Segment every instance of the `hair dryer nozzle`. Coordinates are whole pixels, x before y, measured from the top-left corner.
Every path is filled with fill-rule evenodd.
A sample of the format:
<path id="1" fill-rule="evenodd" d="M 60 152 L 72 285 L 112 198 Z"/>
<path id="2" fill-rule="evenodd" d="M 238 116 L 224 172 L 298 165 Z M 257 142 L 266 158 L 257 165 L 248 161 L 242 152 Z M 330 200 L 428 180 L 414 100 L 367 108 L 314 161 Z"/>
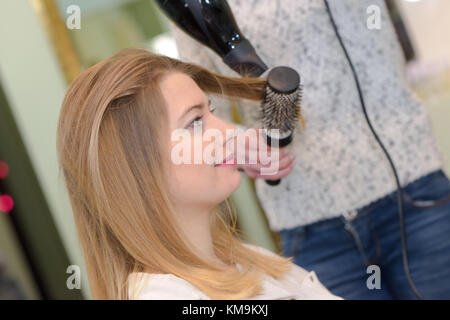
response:
<path id="1" fill-rule="evenodd" d="M 241 75 L 245 76 L 254 77 L 259 77 L 264 71 L 268 69 L 264 63 L 256 53 L 255 49 L 247 39 L 244 39 L 231 51 L 223 57 L 223 61 L 235 71 Z"/>

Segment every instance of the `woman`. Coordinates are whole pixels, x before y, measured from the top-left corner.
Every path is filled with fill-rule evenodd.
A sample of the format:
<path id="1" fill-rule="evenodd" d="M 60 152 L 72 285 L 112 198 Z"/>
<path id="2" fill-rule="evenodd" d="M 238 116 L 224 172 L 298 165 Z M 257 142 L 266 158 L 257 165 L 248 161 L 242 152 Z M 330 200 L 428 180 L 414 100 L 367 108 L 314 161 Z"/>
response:
<path id="1" fill-rule="evenodd" d="M 87 267 L 92 292 L 95 299 L 244 299 L 251 298 L 274 299 L 337 299 L 318 280 L 314 272 L 309 272 L 291 263 L 291 258 L 282 257 L 260 247 L 242 243 L 237 236 L 235 220 L 226 199 L 239 187 L 241 177 L 235 166 L 216 166 L 209 164 L 175 164 L 172 160 L 172 151 L 176 144 L 170 137 L 174 130 L 185 129 L 194 140 L 203 139 L 193 131 L 200 125 L 203 130 L 214 129 L 224 132 L 234 128 L 207 110 L 208 100 L 206 94 L 222 94 L 255 100 L 260 98 L 264 79 L 236 79 L 214 74 L 203 68 L 138 49 L 129 49 L 118 53 L 83 72 L 71 85 L 65 97 L 60 115 L 57 138 L 58 155 L 73 209 Z M 215 151 L 226 146 L 220 143 Z"/>

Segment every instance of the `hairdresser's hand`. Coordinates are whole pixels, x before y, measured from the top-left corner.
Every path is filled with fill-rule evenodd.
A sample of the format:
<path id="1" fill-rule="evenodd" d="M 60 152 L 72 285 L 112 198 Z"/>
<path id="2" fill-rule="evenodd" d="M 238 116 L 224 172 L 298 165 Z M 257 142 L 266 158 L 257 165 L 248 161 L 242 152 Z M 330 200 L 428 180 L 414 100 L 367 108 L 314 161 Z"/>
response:
<path id="1" fill-rule="evenodd" d="M 238 169 L 244 171 L 250 177 L 255 179 L 260 178 L 266 180 L 278 180 L 289 174 L 292 170 L 295 163 L 295 155 L 284 147 L 278 149 L 278 160 L 272 153 L 275 149 L 267 145 L 267 151 L 270 156 L 268 158 L 272 160 L 270 163 L 262 163 L 261 161 L 259 149 L 261 144 L 266 144 L 264 139 L 259 133 L 258 138 L 258 142 L 255 149 L 254 144 L 256 143 L 250 144 L 248 135 L 245 138 L 245 164 L 239 163 L 237 165 Z M 270 169 L 270 172 L 275 174 L 261 174 L 261 168 L 266 168 Z M 250 163 L 250 159 L 256 159 L 256 163 Z M 260 131 L 256 128 L 250 128 L 252 129 Z"/>

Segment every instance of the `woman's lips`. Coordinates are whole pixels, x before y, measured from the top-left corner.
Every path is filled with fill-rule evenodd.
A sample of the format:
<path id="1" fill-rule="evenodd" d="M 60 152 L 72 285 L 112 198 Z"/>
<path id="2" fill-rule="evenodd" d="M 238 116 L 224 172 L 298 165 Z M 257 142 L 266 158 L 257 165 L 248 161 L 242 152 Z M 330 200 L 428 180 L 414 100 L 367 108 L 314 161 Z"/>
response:
<path id="1" fill-rule="evenodd" d="M 222 167 L 235 166 L 237 165 L 235 157 L 235 155 L 234 153 L 225 158 L 221 163 L 215 164 L 214 168 L 215 167 Z"/>

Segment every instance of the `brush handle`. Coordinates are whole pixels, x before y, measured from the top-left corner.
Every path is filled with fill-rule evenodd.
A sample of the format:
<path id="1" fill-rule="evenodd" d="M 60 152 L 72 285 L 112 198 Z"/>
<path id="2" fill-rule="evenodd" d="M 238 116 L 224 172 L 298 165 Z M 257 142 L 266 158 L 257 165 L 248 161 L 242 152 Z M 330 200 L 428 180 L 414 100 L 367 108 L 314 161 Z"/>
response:
<path id="1" fill-rule="evenodd" d="M 277 179 L 279 180 L 265 180 L 265 181 L 268 185 L 273 186 L 278 185 L 281 181 L 281 179 Z"/>
<path id="2" fill-rule="evenodd" d="M 286 137 L 281 139 L 277 139 L 278 141 L 278 148 L 284 147 L 288 145 L 292 142 L 293 138 L 293 133 L 290 134 L 290 135 Z M 273 186 L 278 185 L 281 181 L 281 179 L 273 180 L 268 180 L 266 179 L 265 181 L 268 185 Z M 267 145 L 271 146 L 272 144 L 272 140 L 273 140 L 270 136 L 266 135 L 264 135 L 266 142 Z"/>

